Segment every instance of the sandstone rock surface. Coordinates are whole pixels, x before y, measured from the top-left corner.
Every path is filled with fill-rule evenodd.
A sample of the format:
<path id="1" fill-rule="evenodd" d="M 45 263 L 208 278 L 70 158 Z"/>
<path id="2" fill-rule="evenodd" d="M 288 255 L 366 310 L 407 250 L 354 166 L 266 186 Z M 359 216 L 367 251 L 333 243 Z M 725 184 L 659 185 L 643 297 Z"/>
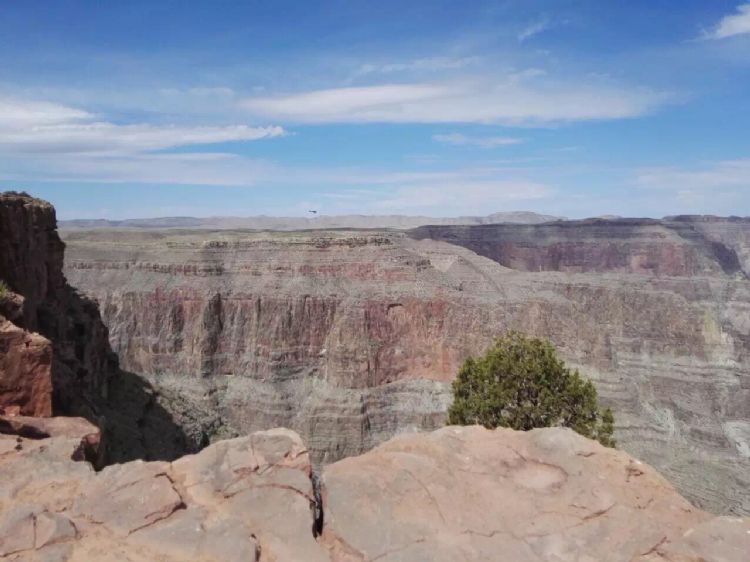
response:
<path id="1" fill-rule="evenodd" d="M 136 461 L 110 466 L 96 474 L 86 462 L 73 462 L 77 439 L 64 435 L 39 440 L 0 435 L 0 469 L 4 477 L 0 485 L 0 560 L 18 562 L 47 561 L 74 562 L 174 562 L 323 561 L 329 559 L 313 535 L 315 497 L 309 457 L 299 436 L 289 430 L 277 429 L 215 444 L 195 456 L 186 456 L 173 463 Z"/>
<path id="2" fill-rule="evenodd" d="M 582 560 L 600 561 L 667 560 L 681 552 L 701 553 L 703 560 L 743 560 L 750 551 L 749 521 L 714 518 L 696 509 L 676 494 L 668 482 L 651 468 L 621 452 L 605 448 L 566 429 L 547 429 L 522 432 L 500 429 L 491 431 L 478 427 L 448 427 L 429 434 L 397 437 L 362 456 L 343 460 L 327 467 L 322 479 L 325 523 L 322 541 L 334 555 L 333 560 L 407 562 L 469 560 L 547 561 Z"/>
<path id="3" fill-rule="evenodd" d="M 51 416 L 53 391 L 52 374 L 52 347 L 50 341 L 38 334 L 25 331 L 0 315 L 0 413 L 18 413 L 31 416 Z"/>
<path id="4" fill-rule="evenodd" d="M 213 444 L 199 453 L 170 463 L 135 461 L 94 472 L 87 463 L 69 460 L 77 439 L 61 436 L 37 440 L 0 435 L 0 560 L 11 562 L 273 562 L 309 562 L 530 561 L 664 561 L 745 562 L 750 551 L 750 521 L 712 516 L 689 505 L 656 471 L 621 452 L 605 448 L 566 429 L 549 429 L 527 432 L 450 427 L 435 432 L 397 437 L 360 457 L 346 459 L 325 467 L 319 492 L 312 476 L 309 455 L 299 435 L 285 429 L 275 429 Z"/>
<path id="5" fill-rule="evenodd" d="M 126 369 L 147 376 L 159 392 L 158 402 L 177 419 L 194 441 L 208 441 L 215 431 L 238 434 L 275 426 L 290 427 L 303 435 L 315 460 L 328 462 L 363 452 L 401 432 L 441 427 L 450 398 L 450 382 L 466 355 L 480 353 L 495 335 L 512 328 L 551 339 L 567 361 L 594 380 L 605 403 L 616 411 L 616 436 L 622 448 L 654 465 L 694 502 L 720 513 L 750 514 L 750 291 L 740 234 L 749 223 L 729 219 L 650 221 L 616 220 L 422 229 L 410 236 L 390 231 L 271 232 L 207 231 L 77 231 L 64 233 L 68 247 L 65 272 L 71 281 L 99 303 L 113 345 Z"/>

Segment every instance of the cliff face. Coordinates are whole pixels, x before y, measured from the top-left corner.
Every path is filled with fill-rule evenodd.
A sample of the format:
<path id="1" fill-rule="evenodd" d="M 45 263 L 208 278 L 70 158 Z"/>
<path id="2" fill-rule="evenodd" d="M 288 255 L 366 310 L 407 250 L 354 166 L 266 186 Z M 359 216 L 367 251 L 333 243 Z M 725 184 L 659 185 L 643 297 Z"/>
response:
<path id="1" fill-rule="evenodd" d="M 57 234 L 54 208 L 48 203 L 18 194 L 0 194 L 0 277 L 19 298 L 13 297 L 20 303 L 12 317 L 17 337 L 27 340 L 3 357 L 2 372 L 8 374 L 28 368 L 37 372 L 23 375 L 24 379 L 51 379 L 54 410 L 61 413 L 95 416 L 96 403 L 106 399 L 110 379 L 116 371 L 116 360 L 110 350 L 106 330 L 94 304 L 77 294 L 66 282 L 63 272 L 63 258 L 64 246 Z M 51 415 L 51 407 L 46 406 L 33 412 L 22 406 L 23 413 Z M 5 336 L 15 331 L 6 325 Z M 48 375 L 38 374 L 46 368 Z M 35 332 L 44 337 L 28 335 Z"/>
<path id="2" fill-rule="evenodd" d="M 533 226 L 505 225 L 463 226 L 425 226 L 412 230 L 411 235 L 418 239 L 440 240 L 463 246 L 504 266 L 523 271 L 610 272 L 683 277 L 687 276 L 724 275 L 746 278 L 750 244 L 750 222 L 736 222 L 718 219 L 711 221 L 681 216 L 681 220 L 617 219 L 556 222 Z"/>
<path id="3" fill-rule="evenodd" d="M 691 500 L 721 512 L 750 513 L 750 289 L 735 249 L 717 246 L 690 227 L 684 232 L 654 221 L 643 224 L 626 221 L 608 231 L 603 223 L 580 224 L 561 235 L 574 252 L 550 260 L 553 226 L 492 226 L 502 233 L 517 228 L 513 245 L 525 257 L 504 262 L 515 270 L 481 256 L 461 237 L 453 235 L 449 243 L 385 232 L 252 233 L 244 232 L 125 232 L 119 231 L 67 232 L 66 273 L 73 283 L 98 301 L 115 350 L 128 370 L 146 375 L 164 396 L 160 403 L 182 421 L 189 435 L 205 440 L 218 428 L 231 435 L 282 425 L 300 431 L 318 462 L 361 453 L 399 432 L 442 425 L 450 398 L 449 383 L 465 356 L 481 352 L 494 336 L 510 328 L 551 338 L 568 361 L 594 380 L 604 401 L 615 410 L 619 445 L 661 469 Z M 487 227 L 477 227 L 488 249 L 500 239 Z M 469 228 L 470 241 L 481 237 Z"/>
<path id="4" fill-rule="evenodd" d="M 190 443 L 168 413 L 156 404 L 153 389 L 135 375 L 120 371 L 116 355 L 112 352 L 107 331 L 95 303 L 80 294 L 68 284 L 63 272 L 64 246 L 57 233 L 54 207 L 47 203 L 20 193 L 0 193 L 0 280 L 5 285 L 0 300 L 0 413 L 35 416 L 72 415 L 85 417 L 104 429 L 108 460 L 163 457 L 172 458 L 196 446 Z"/>
<path id="5" fill-rule="evenodd" d="M 361 562 L 372 559 L 387 562 L 431 562 L 504 560 L 518 562 L 605 560 L 612 562 L 684 562 L 690 560 L 746 562 L 750 546 L 750 520 L 712 516 L 691 506 L 652 468 L 619 451 L 607 449 L 566 429 L 546 429 L 527 432 L 451 426 L 429 434 L 400 436 L 364 455 L 328 465 L 318 481 L 312 477 L 310 457 L 300 436 L 286 429 L 275 429 L 213 444 L 199 453 L 171 462 L 135 462 L 108 467 L 96 474 L 87 463 L 72 461 L 96 434 L 79 421 L 67 419 L 65 424 L 48 424 L 42 436 L 0 435 L 0 557 L 9 562 L 152 562 Z"/>

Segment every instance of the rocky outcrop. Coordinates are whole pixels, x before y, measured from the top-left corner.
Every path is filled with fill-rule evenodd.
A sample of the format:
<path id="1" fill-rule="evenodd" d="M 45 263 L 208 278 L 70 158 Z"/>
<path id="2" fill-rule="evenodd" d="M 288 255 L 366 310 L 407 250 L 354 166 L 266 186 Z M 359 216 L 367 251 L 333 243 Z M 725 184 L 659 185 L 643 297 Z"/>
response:
<path id="1" fill-rule="evenodd" d="M 13 415 L 15 416 L 0 416 L 0 434 L 35 440 L 39 440 L 51 438 L 72 441 L 78 440 L 78 445 L 71 449 L 71 459 L 78 461 L 86 461 L 95 466 L 100 466 L 104 459 L 105 449 L 102 445 L 101 429 L 82 418 L 70 417 L 48 417 L 44 418 Z M 21 439 L 16 439 L 17 443 L 22 443 Z"/>
<path id="2" fill-rule="evenodd" d="M 98 425 L 105 433 L 106 451 L 98 456 L 98 462 L 139 458 L 174 458 L 188 451 L 197 449 L 171 417 L 157 402 L 155 393 L 146 382 L 131 374 L 120 372 L 116 355 L 111 350 L 107 331 L 95 303 L 80 294 L 68 284 L 63 272 L 64 245 L 57 234 L 55 212 L 50 204 L 21 193 L 0 193 L 0 319 L 0 414 L 35 416 L 58 414 L 83 416 Z"/>
<path id="3" fill-rule="evenodd" d="M 0 278 L 13 292 L 22 296 L 22 311 L 13 323 L 22 331 L 15 330 L 16 338 L 28 338 L 29 345 L 16 345 L 11 357 L 2 366 L 2 373 L 19 372 L 18 376 L 27 380 L 38 379 L 51 379 L 55 412 L 82 415 L 92 418 L 96 415 L 96 403 L 106 399 L 109 381 L 116 372 L 116 359 L 109 348 L 106 329 L 102 323 L 95 305 L 79 295 L 67 283 L 63 273 L 64 245 L 57 234 L 54 208 L 46 202 L 21 194 L 9 192 L 0 194 Z M 47 371 L 46 374 L 20 372 L 30 368 Z M 41 410 L 33 412 L 27 407 L 21 407 L 24 413 L 42 414 Z M 5 323 L 3 333 L 10 334 L 14 329 Z M 45 349 L 45 338 L 51 342 L 53 350 Z M 42 336 L 21 335 L 37 332 Z M 25 346 L 25 357 L 18 357 Z M 47 404 L 45 413 L 51 413 Z"/>
<path id="4" fill-rule="evenodd" d="M 441 427 L 450 398 L 450 382 L 465 357 L 482 351 L 496 334 L 513 329 L 550 338 L 568 361 L 594 380 L 605 403 L 615 410 L 619 446 L 659 468 L 690 500 L 721 513 L 750 513 L 750 286 L 729 251 L 719 250 L 685 224 L 679 232 L 656 221 L 594 221 L 570 226 L 550 225 L 491 228 L 546 232 L 523 240 L 528 255 L 550 255 L 551 231 L 565 229 L 566 244 L 581 238 L 585 251 L 558 259 L 558 270 L 542 271 L 522 261 L 501 265 L 461 245 L 385 232 L 253 233 L 241 232 L 67 232 L 66 275 L 99 304 L 113 344 L 127 370 L 147 376 L 159 391 L 158 403 L 177 418 L 194 441 L 208 442 L 215 431 L 237 434 L 283 425 L 301 433 L 316 461 L 331 461 L 361 453 L 400 432 Z"/>
<path id="5" fill-rule="evenodd" d="M 742 560 L 750 547 L 750 520 L 715 519 L 689 505 L 655 470 L 623 453 L 607 449 L 566 429 L 535 430 L 527 433 L 504 430 L 489 431 L 479 427 L 449 427 L 427 435 L 400 436 L 361 457 L 345 459 L 326 468 L 322 480 L 325 521 L 321 542 L 333 553 L 333 560 L 360 561 L 368 560 L 419 561 L 486 560 L 531 561 L 597 560 L 618 561 L 649 560 L 683 560 L 672 552 L 701 552 L 707 560 Z M 702 544 L 685 544 L 699 528 Z M 708 528 L 712 526 L 718 532 L 712 537 Z"/>
<path id="6" fill-rule="evenodd" d="M 112 466 L 96 474 L 86 463 L 70 461 L 79 440 L 68 434 L 40 440 L 0 435 L 0 558 L 12 562 L 76 562 L 94 560 L 105 562 L 214 562 L 251 561 L 318 562 L 500 560 L 519 562 L 592 560 L 657 562 L 694 560 L 744 562 L 750 547 L 750 521 L 713 517 L 689 505 L 656 471 L 618 451 L 607 449 L 568 430 L 552 429 L 523 432 L 450 427 L 431 434 L 401 436 L 362 456 L 328 465 L 317 485 L 303 441 L 290 430 L 276 429 L 213 444 L 198 454 L 171 462 L 135 462 Z"/>
<path id="7" fill-rule="evenodd" d="M 51 416 L 53 391 L 52 378 L 52 347 L 49 340 L 37 334 L 25 331 L 0 315 L 0 414 L 19 414 L 33 416 Z"/>

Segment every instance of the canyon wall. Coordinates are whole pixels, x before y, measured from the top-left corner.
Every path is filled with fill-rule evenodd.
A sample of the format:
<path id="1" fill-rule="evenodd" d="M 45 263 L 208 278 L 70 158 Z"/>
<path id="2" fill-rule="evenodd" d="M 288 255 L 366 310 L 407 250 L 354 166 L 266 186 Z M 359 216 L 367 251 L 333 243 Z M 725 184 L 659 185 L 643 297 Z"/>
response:
<path id="1" fill-rule="evenodd" d="M 109 347 L 106 330 L 93 303 L 77 294 L 66 282 L 63 272 L 64 246 L 57 233 L 54 208 L 46 202 L 12 193 L 0 194 L 0 278 L 10 290 L 13 296 L 3 300 L 6 321 L 14 323 L 17 333 L 29 334 L 26 354 L 32 354 L 36 347 L 54 347 L 37 353 L 38 358 L 17 359 L 17 369 L 38 368 L 40 364 L 46 364 L 53 392 L 51 396 L 56 412 L 94 417 L 97 403 L 106 399 L 111 378 L 116 371 L 116 359 Z M 14 371 L 8 363 L 14 355 L 10 353 L 4 357 L 4 374 Z M 13 330 L 7 324 L 5 334 Z M 52 404 L 45 413 L 51 415 Z"/>
<path id="2" fill-rule="evenodd" d="M 67 415 L 82 416 L 96 424 L 104 431 L 105 446 L 102 462 L 140 458 L 172 458 L 199 447 L 187 437 L 169 413 L 156 402 L 156 394 L 146 381 L 119 368 L 117 357 L 110 347 L 107 329 L 94 302 L 79 293 L 67 281 L 63 273 L 64 245 L 57 233 L 55 211 L 49 203 L 21 193 L 0 193 L 0 280 L 2 287 L 0 298 L 0 413 L 36 416 Z"/>
<path id="3" fill-rule="evenodd" d="M 750 220 L 694 217 L 676 217 L 662 221 L 650 219 L 589 219 L 582 221 L 560 221 L 539 225 L 427 226 L 420 227 L 410 231 L 413 238 L 440 240 L 463 246 L 504 266 L 522 271 L 605 272 L 669 276 L 724 276 L 747 278 L 750 253 Z"/>
<path id="4" fill-rule="evenodd" d="M 393 434 L 441 426 L 450 400 L 450 382 L 465 356 L 481 352 L 494 336 L 510 328 L 550 338 L 569 362 L 595 381 L 604 402 L 615 410 L 618 442 L 623 449 L 651 463 L 697 504 L 724 513 L 750 513 L 750 288 L 739 243 L 722 243 L 732 233 L 704 234 L 690 221 L 622 221 L 516 226 L 440 227 L 406 234 L 383 231 L 281 232 L 215 231 L 65 231 L 67 245 L 66 274 L 73 284 L 98 302 L 112 342 L 126 370 L 145 375 L 158 391 L 158 402 L 177 419 L 190 437 L 198 441 L 286 425 L 302 433 L 317 463 L 364 452 Z"/>

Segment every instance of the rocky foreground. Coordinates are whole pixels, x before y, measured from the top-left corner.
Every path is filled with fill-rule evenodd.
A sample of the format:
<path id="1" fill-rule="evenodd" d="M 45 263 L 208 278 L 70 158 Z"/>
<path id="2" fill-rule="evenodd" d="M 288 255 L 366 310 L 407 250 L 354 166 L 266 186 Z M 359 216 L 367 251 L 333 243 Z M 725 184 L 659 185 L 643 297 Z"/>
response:
<path id="1" fill-rule="evenodd" d="M 750 520 L 712 516 L 689 505 L 655 470 L 619 451 L 607 449 L 566 429 L 549 429 L 520 432 L 469 427 L 448 427 L 429 434 L 400 435 L 366 454 L 329 465 L 318 480 L 312 477 L 310 457 L 299 435 L 287 429 L 275 429 L 216 443 L 197 454 L 170 462 L 134 462 L 110 466 L 98 473 L 84 460 L 83 450 L 96 443 L 97 429 L 76 418 L 54 418 L 34 432 L 38 419 L 0 425 L 8 434 L 0 436 L 0 560 L 11 562 L 319 562 L 560 561 L 661 561 L 746 562 L 750 547 Z"/>

